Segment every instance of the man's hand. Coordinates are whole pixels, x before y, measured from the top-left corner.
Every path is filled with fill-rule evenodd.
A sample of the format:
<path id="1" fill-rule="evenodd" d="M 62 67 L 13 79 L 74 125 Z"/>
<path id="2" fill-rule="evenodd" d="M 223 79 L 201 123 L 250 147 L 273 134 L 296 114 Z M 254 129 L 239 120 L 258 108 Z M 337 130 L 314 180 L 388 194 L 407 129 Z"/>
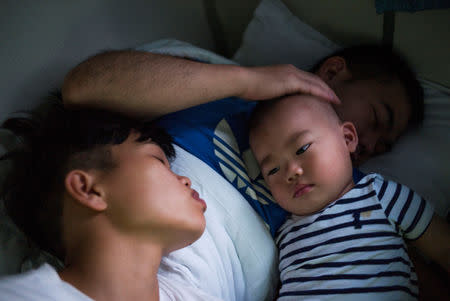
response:
<path id="1" fill-rule="evenodd" d="M 317 76 L 298 69 L 290 65 L 280 65 L 261 67 L 245 67 L 233 65 L 223 65 L 207 64 L 170 56 L 138 51 L 111 51 L 94 56 L 83 62 L 69 72 L 65 79 L 62 92 L 65 105 L 86 105 L 108 109 L 139 117 L 154 118 L 173 112 L 226 97 L 236 96 L 250 100 L 262 100 L 271 99 L 291 94 L 302 93 L 314 95 L 335 103 L 340 103 L 333 91 Z"/>
<path id="2" fill-rule="evenodd" d="M 335 104 L 340 104 L 340 100 L 329 86 L 316 75 L 308 72 L 303 71 L 291 65 L 271 65 L 273 66 L 253 67 L 246 67 L 246 86 L 247 88 L 239 97 L 250 100 L 265 100 L 287 95 L 299 93 L 308 94 L 323 98 Z"/>

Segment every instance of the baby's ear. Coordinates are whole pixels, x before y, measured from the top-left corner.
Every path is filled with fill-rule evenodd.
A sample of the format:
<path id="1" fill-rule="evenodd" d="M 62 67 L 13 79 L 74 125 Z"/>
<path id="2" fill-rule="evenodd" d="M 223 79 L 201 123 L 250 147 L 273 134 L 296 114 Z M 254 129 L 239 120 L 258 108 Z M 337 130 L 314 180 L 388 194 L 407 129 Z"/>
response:
<path id="1" fill-rule="evenodd" d="M 347 145 L 349 152 L 352 153 L 355 151 L 358 144 L 358 137 L 356 129 L 353 123 L 347 121 L 342 123 L 341 127 L 345 141 Z"/>
<path id="2" fill-rule="evenodd" d="M 89 208 L 95 211 L 102 211 L 107 208 L 107 204 L 104 197 L 105 195 L 100 185 L 97 185 L 98 176 L 93 172 L 88 172 L 81 170 L 72 170 L 66 175 L 65 182 L 65 187 L 68 194 L 81 205 Z"/>

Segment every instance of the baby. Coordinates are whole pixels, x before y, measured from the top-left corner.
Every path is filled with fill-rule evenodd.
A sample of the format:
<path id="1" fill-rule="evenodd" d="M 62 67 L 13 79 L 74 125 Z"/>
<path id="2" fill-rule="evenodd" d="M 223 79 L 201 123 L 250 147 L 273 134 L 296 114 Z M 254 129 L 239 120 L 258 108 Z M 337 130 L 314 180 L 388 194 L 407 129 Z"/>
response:
<path id="1" fill-rule="evenodd" d="M 447 224 L 434 215 L 432 206 L 408 187 L 386 180 L 378 174 L 368 174 L 355 185 L 352 176 L 352 163 L 351 156 L 358 144 L 358 136 L 354 125 L 350 122 L 341 122 L 330 105 L 312 96 L 294 95 L 259 105 L 253 114 L 250 124 L 250 145 L 266 182 L 277 203 L 292 214 L 280 229 L 277 236 L 281 288 L 279 294 L 279 300 L 313 299 L 317 300 L 334 299 L 351 300 L 363 297 L 370 300 L 394 300 L 417 299 L 418 295 L 417 275 L 408 255 L 404 239 L 413 241 L 419 249 L 448 268 L 449 233 Z"/>

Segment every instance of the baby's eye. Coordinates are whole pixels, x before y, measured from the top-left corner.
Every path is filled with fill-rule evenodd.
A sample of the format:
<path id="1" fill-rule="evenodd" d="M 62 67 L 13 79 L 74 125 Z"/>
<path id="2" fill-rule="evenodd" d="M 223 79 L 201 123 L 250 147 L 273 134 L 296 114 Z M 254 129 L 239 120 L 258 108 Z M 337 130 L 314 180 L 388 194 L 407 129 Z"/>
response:
<path id="1" fill-rule="evenodd" d="M 268 176 L 273 175 L 279 171 L 279 167 L 275 167 L 277 168 L 274 168 L 270 170 L 269 171 L 267 174 Z"/>
<path id="2" fill-rule="evenodd" d="M 310 147 L 311 143 L 309 143 L 305 145 L 300 148 L 296 151 L 296 155 L 299 155 L 303 153 Z"/>

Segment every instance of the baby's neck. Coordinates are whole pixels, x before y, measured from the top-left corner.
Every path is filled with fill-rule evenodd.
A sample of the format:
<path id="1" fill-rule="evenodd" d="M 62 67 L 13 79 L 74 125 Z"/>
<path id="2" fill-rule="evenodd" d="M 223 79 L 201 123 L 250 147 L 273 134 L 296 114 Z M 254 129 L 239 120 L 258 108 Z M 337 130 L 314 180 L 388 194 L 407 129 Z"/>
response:
<path id="1" fill-rule="evenodd" d="M 353 178 L 350 178 L 350 179 L 346 185 L 343 188 L 336 199 L 334 200 L 337 200 L 341 198 L 347 193 L 355 187 L 355 182 L 354 184 Z"/>

